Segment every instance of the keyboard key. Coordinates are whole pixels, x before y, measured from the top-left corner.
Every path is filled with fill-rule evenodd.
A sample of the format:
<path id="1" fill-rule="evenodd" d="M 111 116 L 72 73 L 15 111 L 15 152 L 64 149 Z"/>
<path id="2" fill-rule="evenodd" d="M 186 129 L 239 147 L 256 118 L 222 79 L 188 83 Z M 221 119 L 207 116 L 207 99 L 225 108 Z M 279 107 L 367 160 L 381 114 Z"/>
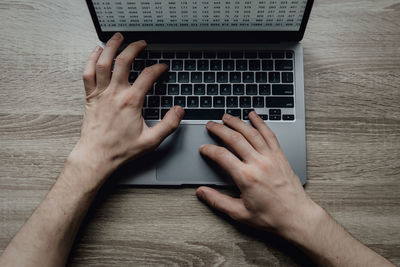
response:
<path id="1" fill-rule="evenodd" d="M 168 72 L 167 77 L 167 81 L 165 82 L 170 83 L 176 83 L 176 72 Z"/>
<path id="2" fill-rule="evenodd" d="M 271 93 L 270 85 L 268 84 L 260 84 L 259 87 L 259 95 L 270 95 Z"/>
<path id="3" fill-rule="evenodd" d="M 253 109 L 243 109 L 243 117 L 242 115 L 243 120 L 249 120 L 249 117 L 248 116 L 251 111 L 253 111 Z"/>
<path id="4" fill-rule="evenodd" d="M 154 87 L 152 86 L 148 92 L 147 91 L 146 95 L 153 95 L 154 93 Z"/>
<path id="5" fill-rule="evenodd" d="M 161 119 L 163 119 L 166 114 L 170 109 L 161 109 Z"/>
<path id="6" fill-rule="evenodd" d="M 155 94 L 158 95 L 166 95 L 167 88 L 166 84 L 156 84 L 155 87 Z"/>
<path id="7" fill-rule="evenodd" d="M 197 63 L 197 70 L 202 71 L 208 71 L 209 69 L 209 61 L 207 60 L 198 60 Z"/>
<path id="8" fill-rule="evenodd" d="M 264 97 L 260 97 L 256 96 L 258 97 L 253 97 L 253 107 L 256 108 L 263 108 L 264 106 Z"/>
<path id="9" fill-rule="evenodd" d="M 166 59 L 174 59 L 175 57 L 175 53 L 173 52 L 163 52 L 163 58 Z"/>
<path id="10" fill-rule="evenodd" d="M 189 53 L 187 52 L 176 52 L 176 58 L 181 59 L 185 59 L 189 57 Z"/>
<path id="11" fill-rule="evenodd" d="M 210 70 L 217 71 L 222 70 L 222 61 L 220 60 L 211 60 L 210 63 Z"/>
<path id="12" fill-rule="evenodd" d="M 203 84 L 195 84 L 194 87 L 194 95 L 205 95 L 205 85 Z"/>
<path id="13" fill-rule="evenodd" d="M 160 105 L 160 97 L 158 96 L 151 96 L 149 97 L 148 98 L 148 102 L 147 106 L 150 107 L 159 107 Z"/>
<path id="14" fill-rule="evenodd" d="M 159 118 L 160 110 L 158 109 L 144 109 L 144 119 L 153 120 L 158 120 Z"/>
<path id="15" fill-rule="evenodd" d="M 181 87 L 181 94 L 184 95 L 192 95 L 192 84 L 182 84 Z"/>
<path id="16" fill-rule="evenodd" d="M 178 105 L 182 107 L 186 107 L 186 98 L 182 96 L 178 96 L 174 97 L 174 105 Z"/>
<path id="17" fill-rule="evenodd" d="M 208 84 L 207 87 L 207 95 L 218 95 L 218 85 L 216 84 Z"/>
<path id="18" fill-rule="evenodd" d="M 230 83 L 241 83 L 241 73 L 239 72 L 230 72 Z"/>
<path id="19" fill-rule="evenodd" d="M 280 73 L 278 72 L 269 72 L 269 82 L 272 83 L 279 83 L 280 81 Z"/>
<path id="20" fill-rule="evenodd" d="M 239 118 L 240 120 L 241 118 L 241 110 L 239 109 L 227 109 L 226 113 Z"/>
<path id="21" fill-rule="evenodd" d="M 252 72 L 244 72 L 243 75 L 243 83 L 253 83 L 254 81 L 254 73 Z"/>
<path id="22" fill-rule="evenodd" d="M 251 107 L 251 97 L 240 97 L 240 107 L 243 108 L 247 108 Z"/>
<path id="23" fill-rule="evenodd" d="M 194 83 L 202 83 L 202 73 L 200 72 L 192 72 L 191 75 L 191 82 Z"/>
<path id="24" fill-rule="evenodd" d="M 227 83 L 228 81 L 228 72 L 217 72 L 217 82 L 220 83 Z"/>
<path id="25" fill-rule="evenodd" d="M 287 108 L 293 108 L 294 106 L 294 98 L 292 97 L 266 97 L 266 107 L 271 108 L 269 107 Z"/>
<path id="26" fill-rule="evenodd" d="M 228 52 L 223 51 L 219 51 L 218 53 L 217 51 L 217 58 L 219 58 L 223 59 L 228 58 L 230 57 L 230 53 Z"/>
<path id="27" fill-rule="evenodd" d="M 178 71 L 183 70 L 183 60 L 172 60 L 172 65 L 171 69 L 175 71 Z"/>
<path id="28" fill-rule="evenodd" d="M 257 52 L 253 51 L 249 51 L 245 52 L 245 58 L 257 58 Z"/>
<path id="29" fill-rule="evenodd" d="M 215 81 L 215 72 L 205 72 L 204 75 L 204 83 L 214 83 Z"/>
<path id="30" fill-rule="evenodd" d="M 241 51 L 233 51 L 235 52 L 231 52 L 231 58 L 237 59 L 239 58 L 243 58 L 243 52 Z"/>
<path id="31" fill-rule="evenodd" d="M 235 67 L 234 65 L 234 61 L 232 60 L 224 60 L 223 63 L 223 70 L 228 71 L 233 71 Z"/>
<path id="32" fill-rule="evenodd" d="M 213 97 L 213 107 L 220 108 L 225 107 L 225 97 Z"/>
<path id="33" fill-rule="evenodd" d="M 268 75 L 267 72 L 256 72 L 256 82 L 259 83 L 266 83 L 268 79 Z"/>
<path id="34" fill-rule="evenodd" d="M 262 70 L 266 71 L 266 70 L 268 71 L 273 70 L 273 61 L 271 60 L 262 60 Z"/>
<path id="35" fill-rule="evenodd" d="M 184 63 L 185 66 L 185 70 L 191 71 L 196 70 L 196 61 L 194 60 L 186 60 Z"/>
<path id="36" fill-rule="evenodd" d="M 189 80 L 189 72 L 179 72 L 178 75 L 178 82 L 181 83 L 187 83 L 191 82 Z"/>
<path id="37" fill-rule="evenodd" d="M 260 118 L 264 120 L 264 121 L 268 120 L 268 115 L 264 114 L 258 114 Z"/>
<path id="38" fill-rule="evenodd" d="M 226 100 L 226 106 L 231 108 L 234 107 L 238 107 L 238 97 L 227 97 Z"/>
<path id="39" fill-rule="evenodd" d="M 146 59 L 147 57 L 147 52 L 146 51 L 142 51 L 135 57 L 138 59 Z"/>
<path id="40" fill-rule="evenodd" d="M 212 59 L 216 58 L 216 53 L 217 52 L 207 51 L 203 53 L 203 57 L 207 59 Z"/>
<path id="41" fill-rule="evenodd" d="M 231 84 L 221 84 L 220 87 L 220 95 L 231 95 Z"/>
<path id="42" fill-rule="evenodd" d="M 271 58 L 271 53 L 269 52 L 259 51 L 258 54 L 259 58 Z"/>
<path id="43" fill-rule="evenodd" d="M 203 96 L 201 97 L 200 98 L 200 107 L 211 107 L 212 105 L 212 98 L 208 96 Z"/>
<path id="44" fill-rule="evenodd" d="M 246 87 L 246 95 L 257 95 L 257 85 L 255 84 L 247 84 Z"/>
<path id="45" fill-rule="evenodd" d="M 161 52 L 159 52 L 149 51 L 148 54 L 148 58 L 153 59 L 157 59 L 161 58 Z"/>
<path id="46" fill-rule="evenodd" d="M 187 100 L 187 107 L 198 107 L 199 105 L 199 97 L 188 97 Z"/>
<path id="47" fill-rule="evenodd" d="M 293 70 L 293 61 L 289 60 L 276 60 L 275 63 L 275 70 L 282 70 L 284 71 Z"/>
<path id="48" fill-rule="evenodd" d="M 269 111 L 269 115 L 281 115 L 281 110 L 279 109 L 270 109 Z"/>
<path id="49" fill-rule="evenodd" d="M 190 52 L 190 58 L 197 59 L 202 58 L 202 52 Z"/>
<path id="50" fill-rule="evenodd" d="M 293 95 L 294 93 L 293 85 L 291 84 L 276 84 L 272 85 L 272 94 L 275 95 Z"/>
<path id="51" fill-rule="evenodd" d="M 282 118 L 284 120 L 294 120 L 294 115 L 283 115 Z"/>
<path id="52" fill-rule="evenodd" d="M 133 70 L 138 71 L 142 71 L 144 69 L 145 65 L 145 61 L 143 60 L 135 60 L 133 64 Z"/>
<path id="53" fill-rule="evenodd" d="M 279 52 L 281 51 L 277 52 L 273 52 L 272 54 L 272 58 L 284 58 L 285 56 L 284 52 Z"/>
<path id="54" fill-rule="evenodd" d="M 249 63 L 249 70 L 260 70 L 261 68 L 261 61 L 259 60 L 250 60 Z"/>
<path id="55" fill-rule="evenodd" d="M 244 85 L 242 84 L 234 84 L 233 87 L 233 95 L 244 95 Z"/>
<path id="56" fill-rule="evenodd" d="M 171 96 L 162 96 L 161 99 L 161 107 L 172 107 L 173 99 Z"/>
<path id="57" fill-rule="evenodd" d="M 287 51 L 286 54 L 286 58 L 293 58 L 293 53 L 289 51 Z"/>
<path id="58" fill-rule="evenodd" d="M 154 65 L 158 63 L 157 60 L 146 60 L 145 62 L 145 66 L 148 67 Z"/>
<path id="59" fill-rule="evenodd" d="M 293 81 L 293 73 L 291 72 L 282 72 L 282 82 L 285 83 L 292 83 Z"/>
<path id="60" fill-rule="evenodd" d="M 178 95 L 179 93 L 179 85 L 177 84 L 168 84 L 168 95 Z"/>
<path id="61" fill-rule="evenodd" d="M 183 119 L 184 120 L 221 120 L 225 112 L 225 109 L 185 109 L 185 113 Z"/>
<path id="62" fill-rule="evenodd" d="M 270 115 L 269 118 L 271 120 L 281 120 L 281 115 Z"/>
<path id="63" fill-rule="evenodd" d="M 241 71 L 247 71 L 248 69 L 248 67 L 247 60 L 237 60 L 236 63 L 236 70 Z"/>

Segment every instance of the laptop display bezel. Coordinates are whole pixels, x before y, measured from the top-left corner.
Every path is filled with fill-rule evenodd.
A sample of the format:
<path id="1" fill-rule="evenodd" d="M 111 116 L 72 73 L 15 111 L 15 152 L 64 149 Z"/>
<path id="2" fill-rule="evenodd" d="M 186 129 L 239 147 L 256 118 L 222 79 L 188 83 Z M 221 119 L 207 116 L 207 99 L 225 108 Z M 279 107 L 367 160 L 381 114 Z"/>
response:
<path id="1" fill-rule="evenodd" d="M 302 40 L 312 7 L 314 0 L 308 0 L 306 6 L 301 25 L 299 31 L 165 31 L 161 32 L 159 31 L 143 32 L 145 31 L 131 32 L 121 31 L 125 38 L 125 42 L 130 42 L 143 39 L 150 43 L 263 43 L 286 42 L 297 42 Z M 116 31 L 102 31 L 102 30 L 95 11 L 92 0 L 86 0 L 86 2 L 99 38 L 102 42 L 106 42 Z"/>

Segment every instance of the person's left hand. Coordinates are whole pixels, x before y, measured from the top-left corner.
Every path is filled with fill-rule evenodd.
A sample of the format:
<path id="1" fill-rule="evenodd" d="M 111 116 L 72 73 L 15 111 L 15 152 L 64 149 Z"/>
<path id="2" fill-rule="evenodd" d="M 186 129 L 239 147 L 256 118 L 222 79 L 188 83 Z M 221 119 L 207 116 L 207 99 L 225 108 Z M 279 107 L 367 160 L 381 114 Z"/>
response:
<path id="1" fill-rule="evenodd" d="M 178 106 L 173 107 L 158 124 L 152 127 L 147 126 L 142 115 L 142 107 L 147 93 L 161 74 L 167 70 L 167 64 L 158 64 L 145 68 L 133 84 L 129 83 L 128 78 L 132 63 L 137 54 L 146 47 L 146 42 L 142 41 L 131 43 L 117 56 L 113 73 L 111 73 L 111 67 L 118 48 L 122 44 L 123 36 L 117 32 L 107 43 L 104 49 L 97 47 L 90 55 L 83 74 L 86 96 L 86 107 L 80 139 L 70 156 L 75 160 L 84 161 L 88 167 L 108 174 L 123 163 L 154 149 L 170 134 L 177 128 L 184 114 L 184 110 Z"/>

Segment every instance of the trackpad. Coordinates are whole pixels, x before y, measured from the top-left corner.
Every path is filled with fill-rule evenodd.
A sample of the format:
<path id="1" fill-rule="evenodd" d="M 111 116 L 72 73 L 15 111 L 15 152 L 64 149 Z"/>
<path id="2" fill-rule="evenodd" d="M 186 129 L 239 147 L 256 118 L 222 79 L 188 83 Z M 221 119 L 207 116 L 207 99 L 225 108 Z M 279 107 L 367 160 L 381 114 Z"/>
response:
<path id="1" fill-rule="evenodd" d="M 228 175 L 223 171 L 212 161 L 200 155 L 199 151 L 199 147 L 204 144 L 215 144 L 219 145 L 215 139 L 211 137 L 204 125 L 181 125 L 178 129 L 163 142 L 156 151 L 162 155 L 157 161 L 156 166 L 156 179 L 161 182 L 165 182 L 177 184 L 230 184 L 231 181 Z"/>

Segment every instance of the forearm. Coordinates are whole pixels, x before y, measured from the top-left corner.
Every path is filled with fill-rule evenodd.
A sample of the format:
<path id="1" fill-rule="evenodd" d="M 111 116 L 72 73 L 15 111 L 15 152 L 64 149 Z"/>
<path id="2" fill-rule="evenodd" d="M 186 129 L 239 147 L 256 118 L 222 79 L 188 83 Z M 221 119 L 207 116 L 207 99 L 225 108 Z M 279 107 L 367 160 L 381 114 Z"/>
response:
<path id="1" fill-rule="evenodd" d="M 299 224 L 298 229 L 293 229 L 293 232 L 286 237 L 299 247 L 315 261 L 319 266 L 395 266 L 374 251 L 364 245 L 354 238 L 324 210 L 314 203 L 315 205 L 313 212 L 310 212 L 309 221 L 301 226 Z"/>
<path id="2" fill-rule="evenodd" d="M 94 175 L 104 176 L 104 173 L 97 173 L 93 171 L 94 165 L 90 166 L 80 163 L 76 158 L 71 160 L 71 155 L 66 163 L 64 168 L 57 181 L 49 193 L 32 215 L 8 245 L 0 259 L 0 266 L 60 266 L 64 265 L 80 225 L 101 183 L 88 183 L 87 181 L 102 180 L 100 179 L 92 179 Z"/>

